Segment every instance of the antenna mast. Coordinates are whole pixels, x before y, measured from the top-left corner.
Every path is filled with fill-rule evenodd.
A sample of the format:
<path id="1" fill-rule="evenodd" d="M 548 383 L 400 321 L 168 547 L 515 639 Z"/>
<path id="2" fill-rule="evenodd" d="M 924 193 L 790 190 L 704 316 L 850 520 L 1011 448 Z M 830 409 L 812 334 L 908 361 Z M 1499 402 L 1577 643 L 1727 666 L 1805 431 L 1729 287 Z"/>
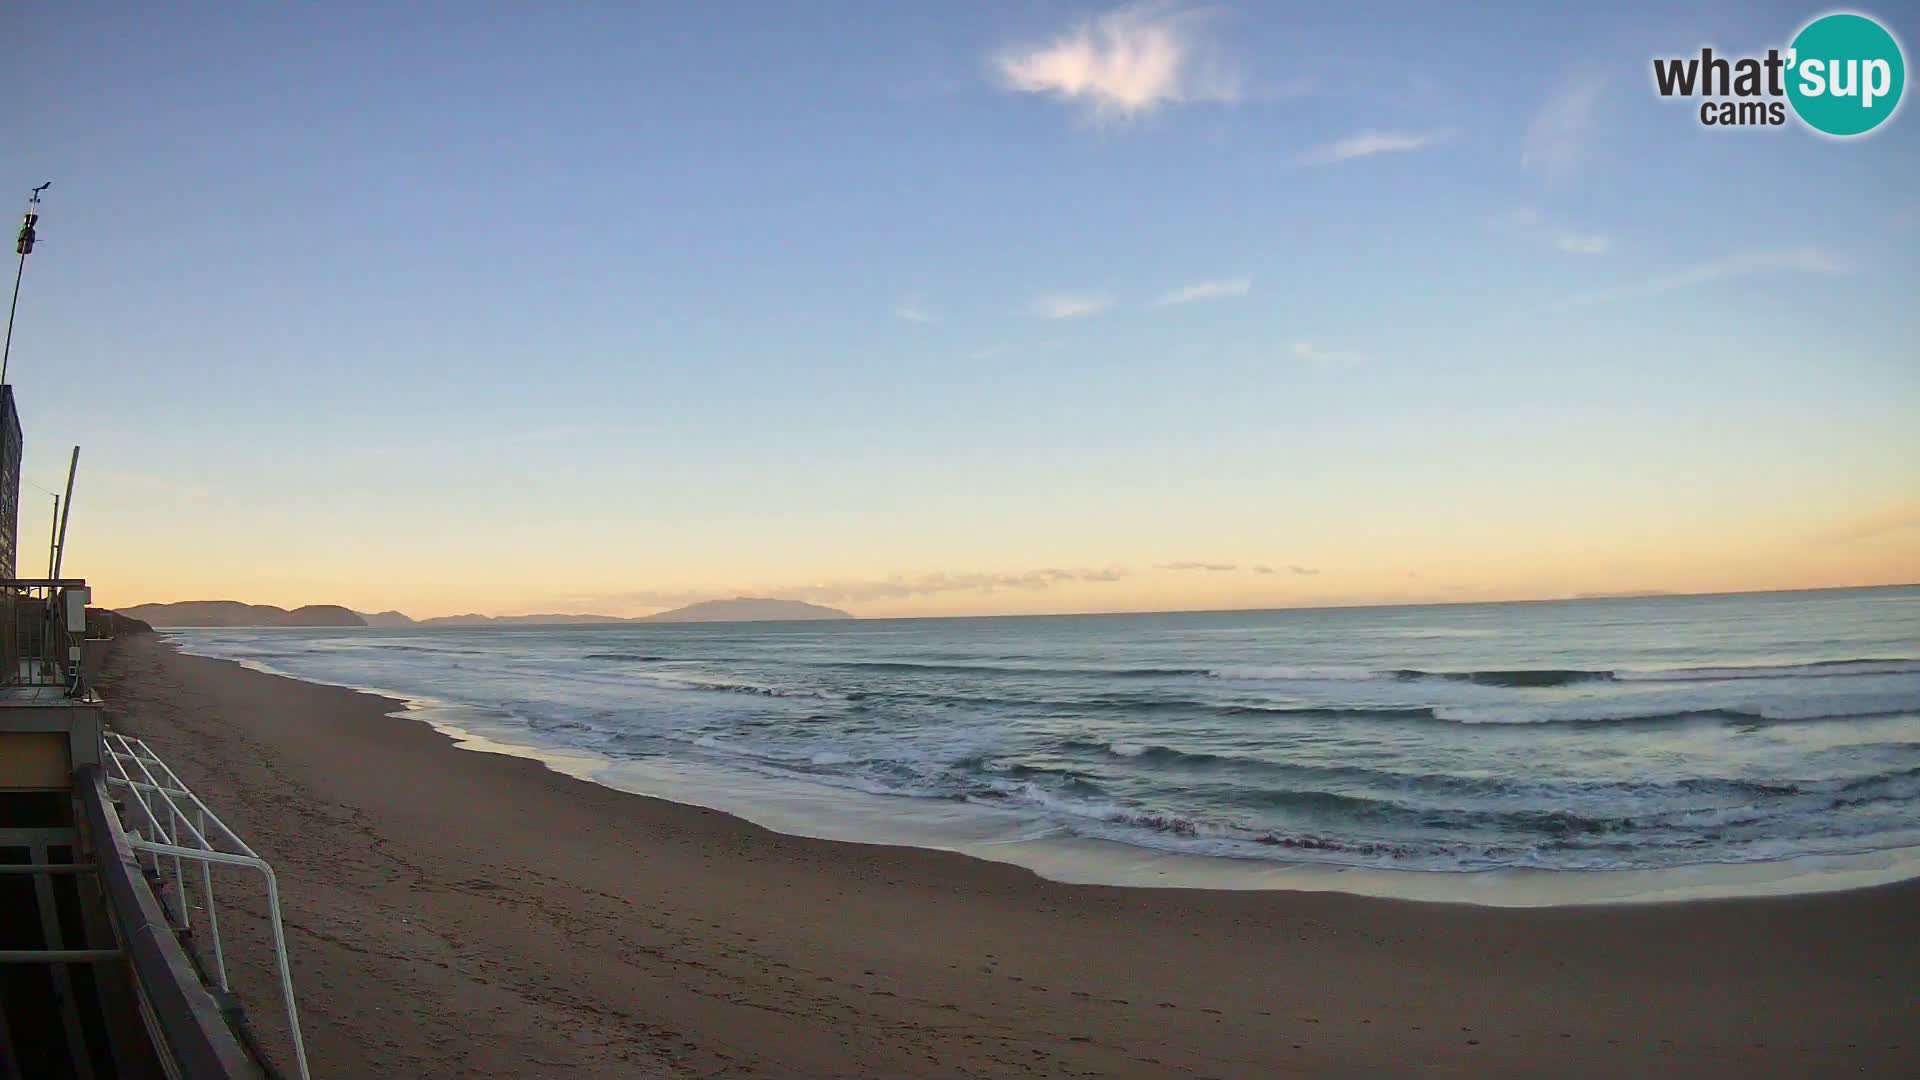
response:
<path id="1" fill-rule="evenodd" d="M 0 353 L 0 386 L 5 384 L 7 366 L 9 361 L 12 331 L 26 256 L 32 252 L 36 237 L 36 229 L 41 193 L 52 185 L 50 181 L 32 189 L 17 240 L 17 251 L 19 258 L 10 306 L 4 348 Z"/>
<path id="2" fill-rule="evenodd" d="M 73 487 L 80 447 L 75 445 L 72 454 L 64 502 L 64 511 L 59 520 L 52 580 L 58 580 L 64 557 L 64 547 L 67 524 L 70 519 Z"/>
<path id="3" fill-rule="evenodd" d="M 53 493 L 53 515 L 50 523 L 49 578 L 52 579 L 56 577 L 55 571 L 56 555 L 58 544 L 58 533 L 60 513 L 61 496 Z"/>

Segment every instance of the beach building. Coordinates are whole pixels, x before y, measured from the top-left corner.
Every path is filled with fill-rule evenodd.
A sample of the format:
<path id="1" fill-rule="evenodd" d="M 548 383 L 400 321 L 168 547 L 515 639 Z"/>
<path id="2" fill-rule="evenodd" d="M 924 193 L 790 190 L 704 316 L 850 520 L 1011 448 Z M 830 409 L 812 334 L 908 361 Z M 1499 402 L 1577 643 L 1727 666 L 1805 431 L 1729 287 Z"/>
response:
<path id="1" fill-rule="evenodd" d="M 298 1075 L 307 1075 L 287 970 L 271 870 L 198 799 L 144 742 L 108 730 L 102 700 L 89 685 L 86 660 L 89 590 L 83 579 L 15 578 L 21 438 L 11 386 L 0 387 L 0 518 L 0 741 L 0 1079 L 183 1077 L 219 1079 L 278 1076 L 254 1043 L 238 1003 L 229 993 L 214 890 L 215 870 L 250 872 L 266 881 L 283 988 Z"/>

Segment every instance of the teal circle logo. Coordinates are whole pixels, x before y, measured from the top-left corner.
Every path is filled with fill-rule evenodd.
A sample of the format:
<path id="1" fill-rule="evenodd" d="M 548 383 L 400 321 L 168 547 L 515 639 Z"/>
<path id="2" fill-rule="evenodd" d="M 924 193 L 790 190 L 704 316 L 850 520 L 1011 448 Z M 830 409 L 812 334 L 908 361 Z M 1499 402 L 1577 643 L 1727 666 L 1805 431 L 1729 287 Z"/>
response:
<path id="1" fill-rule="evenodd" d="M 1789 49 L 1787 94 L 1794 110 L 1803 121 L 1816 130 L 1832 136 L 1847 137 L 1868 133 L 1889 118 L 1898 106 L 1904 86 L 1904 59 L 1898 43 L 1886 29 L 1870 18 L 1852 13 L 1835 13 L 1818 18 L 1799 31 Z"/>

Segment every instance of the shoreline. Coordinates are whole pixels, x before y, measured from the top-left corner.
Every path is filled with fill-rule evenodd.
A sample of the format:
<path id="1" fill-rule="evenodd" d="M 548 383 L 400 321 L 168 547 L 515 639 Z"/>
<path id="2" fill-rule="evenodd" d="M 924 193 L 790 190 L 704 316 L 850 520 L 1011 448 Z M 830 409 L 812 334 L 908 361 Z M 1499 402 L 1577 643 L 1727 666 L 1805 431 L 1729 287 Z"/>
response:
<path id="1" fill-rule="evenodd" d="M 467 752 L 394 700 L 177 652 L 158 641 L 120 640 L 98 679 L 120 728 L 147 738 L 279 871 L 302 1011 L 318 1072 L 345 1075 L 995 1075 L 1250 1076 L 1363 1072 L 1768 1075 L 1848 1071 L 1896 1076 L 1920 1039 L 1908 976 L 1920 963 L 1920 882 L 1762 899 L 1519 909 L 1387 900 L 1337 893 L 1068 885 L 954 852 L 811 839 L 772 831 L 731 815 L 577 780 L 520 757 Z M 229 889 L 230 958 L 259 926 Z M 243 999 L 269 1002 L 248 989 L 267 969 L 238 964 Z M 272 1042 L 271 1006 L 255 1003 L 255 1021 Z"/>
<path id="2" fill-rule="evenodd" d="M 460 715 L 485 710 L 467 703 L 444 702 L 391 689 L 313 679 L 255 660 L 205 656 L 182 648 L 180 640 L 163 633 L 160 640 L 185 655 L 231 663 L 267 675 L 373 695 L 397 703 L 391 716 L 425 723 L 464 750 L 532 760 L 553 772 L 616 791 L 724 813 L 782 834 L 813 839 L 944 851 L 1024 868 L 1048 880 L 1068 884 L 1211 890 L 1331 892 L 1390 899 L 1514 908 L 1678 902 L 1843 891 L 1920 879 L 1920 847 L 1795 856 L 1785 859 L 1693 863 L 1659 868 L 1572 870 L 1518 867 L 1466 870 L 1399 869 L 1306 860 L 1260 860 L 1176 852 L 1076 834 L 1001 810 L 942 800 L 905 799 L 679 762 L 661 765 L 645 759 L 617 759 L 586 749 L 542 746 L 513 738 L 520 732 L 491 730 Z"/>

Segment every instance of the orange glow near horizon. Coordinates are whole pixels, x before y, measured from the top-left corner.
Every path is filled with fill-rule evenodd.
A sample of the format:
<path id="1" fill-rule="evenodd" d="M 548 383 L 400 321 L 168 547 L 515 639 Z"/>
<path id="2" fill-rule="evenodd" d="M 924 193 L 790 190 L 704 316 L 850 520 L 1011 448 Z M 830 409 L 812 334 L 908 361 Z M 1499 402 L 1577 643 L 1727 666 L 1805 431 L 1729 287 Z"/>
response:
<path id="1" fill-rule="evenodd" d="M 1684 524 L 1636 535 L 1621 527 L 1609 536 L 1572 522 L 1538 522 L 1496 551 L 1484 535 L 1434 530 L 1416 548 L 1360 537 L 1344 544 L 1302 545 L 1287 559 L 1249 548 L 1184 560 L 1135 552 L 1127 559 L 1046 559 L 961 570 L 895 570 L 893 559 L 863 571 L 848 558 L 783 572 L 774 564 L 743 566 L 736 577 L 692 560 L 651 573 L 613 563 L 576 562 L 545 573 L 525 572 L 508 553 L 468 550 L 435 559 L 428 548 L 405 549 L 399 536 L 385 538 L 366 561 L 323 558 L 317 549 L 236 543 L 221 551 L 202 535 L 147 535 L 134 544 L 101 543 L 96 529 L 74 543 L 69 571 L 89 577 L 99 602 L 111 606 L 225 598 L 288 607 L 333 602 L 361 611 L 399 610 L 417 618 L 468 613 L 503 615 L 542 613 L 643 615 L 703 599 L 748 595 L 807 600 L 868 618 L 1235 609 L 1551 599 L 1603 594 L 1740 592 L 1906 584 L 1920 580 L 1920 505 L 1897 506 L 1796 527 L 1714 525 L 1710 537 L 1689 536 Z"/>

